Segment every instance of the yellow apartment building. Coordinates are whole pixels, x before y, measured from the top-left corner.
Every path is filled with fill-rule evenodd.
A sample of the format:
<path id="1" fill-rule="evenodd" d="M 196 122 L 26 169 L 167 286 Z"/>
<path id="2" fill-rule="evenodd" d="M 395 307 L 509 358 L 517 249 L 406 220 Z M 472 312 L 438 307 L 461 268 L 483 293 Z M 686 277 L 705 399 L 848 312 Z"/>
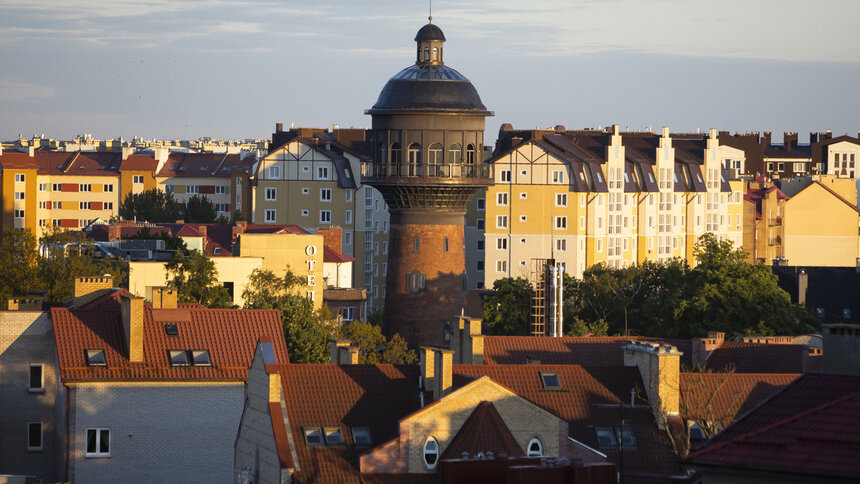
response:
<path id="1" fill-rule="evenodd" d="M 855 267 L 860 259 L 860 213 L 853 201 L 857 198 L 855 185 L 852 180 L 839 179 L 834 176 L 821 176 L 790 197 L 766 179 L 758 179 L 744 197 L 744 248 L 748 253 L 748 261 L 797 266 L 820 266 Z"/>
<path id="2" fill-rule="evenodd" d="M 366 312 L 382 308 L 385 296 L 385 276 L 387 268 L 389 217 L 387 206 L 380 193 L 374 188 L 361 184 L 361 162 L 370 159 L 364 151 L 364 130 L 338 129 L 327 130 L 300 128 L 284 131 L 278 126 L 273 136 L 273 143 L 269 153 L 260 160 L 252 175 L 254 210 L 254 222 L 260 224 L 294 224 L 304 227 L 319 228 L 338 227 L 342 228 L 342 252 L 355 258 L 352 287 L 367 290 Z"/>
<path id="3" fill-rule="evenodd" d="M 183 205 L 194 195 L 205 196 L 214 204 L 217 214 L 228 219 L 238 210 L 245 220 L 250 220 L 252 212 L 252 192 L 249 174 L 253 169 L 257 159 L 247 153 L 236 154 L 220 153 L 191 153 L 178 151 L 165 154 L 165 159 L 154 175 L 157 186 L 167 193 L 172 194 L 175 200 Z M 159 155 L 165 147 L 156 147 L 155 152 Z"/>
<path id="4" fill-rule="evenodd" d="M 289 270 L 303 278 L 302 292 L 314 303 L 314 307 L 319 308 L 323 301 L 323 292 L 326 287 L 326 281 L 324 275 L 324 261 L 325 243 L 323 235 L 313 234 L 297 234 L 283 233 L 273 234 L 251 233 L 243 233 L 239 235 L 239 258 L 261 258 L 261 269 L 270 270 L 281 277 Z"/>
<path id="5" fill-rule="evenodd" d="M 741 183 L 728 181 L 719 152 L 715 129 L 707 135 L 671 135 L 666 127 L 660 135 L 649 133 L 621 133 L 616 125 L 606 130 L 567 131 L 562 127 L 541 131 L 515 131 L 508 125 L 503 125 L 493 158 L 495 183 L 478 199 L 485 198 L 484 275 L 484 287 L 491 287 L 496 279 L 504 277 L 528 277 L 532 258 L 552 258 L 570 274 L 579 277 L 586 268 L 598 263 L 622 267 L 650 260 L 665 261 L 674 258 L 692 258 L 696 239 L 707 232 L 713 232 L 722 240 L 731 240 L 739 247 L 742 241 Z"/>

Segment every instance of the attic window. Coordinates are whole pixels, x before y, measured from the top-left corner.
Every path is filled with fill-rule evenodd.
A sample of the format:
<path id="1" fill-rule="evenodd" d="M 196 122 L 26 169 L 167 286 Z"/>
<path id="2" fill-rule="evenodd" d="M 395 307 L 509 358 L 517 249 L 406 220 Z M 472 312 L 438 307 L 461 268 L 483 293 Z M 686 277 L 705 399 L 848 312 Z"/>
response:
<path id="1" fill-rule="evenodd" d="M 303 428 L 305 438 L 305 442 L 309 445 L 324 445 L 323 436 L 321 428 L 317 427 L 312 427 L 310 428 Z"/>
<path id="2" fill-rule="evenodd" d="M 325 441 L 327 445 L 340 445 L 344 444 L 343 436 L 340 428 L 334 427 L 328 427 L 324 429 Z"/>
<path id="3" fill-rule="evenodd" d="M 209 350 L 191 350 L 192 357 L 192 361 L 195 366 L 211 366 L 212 364 L 210 355 Z"/>
<path id="4" fill-rule="evenodd" d="M 372 444 L 369 428 L 365 427 L 353 427 L 352 430 L 353 437 L 353 441 L 356 446 L 368 446 Z"/>
<path id="5" fill-rule="evenodd" d="M 556 372 L 540 372 L 540 374 L 544 389 L 560 389 L 561 387 L 560 380 Z"/>
<path id="6" fill-rule="evenodd" d="M 178 329 L 177 325 L 172 323 L 169 323 L 164 325 L 166 334 L 169 336 L 178 336 Z"/>
<path id="7" fill-rule="evenodd" d="M 107 366 L 106 361 L 105 351 L 102 349 L 86 349 L 86 357 L 88 366 Z"/>
<path id="8" fill-rule="evenodd" d="M 171 366 L 189 366 L 189 361 L 188 356 L 186 351 L 182 350 L 169 350 L 169 355 Z"/>
<path id="9" fill-rule="evenodd" d="M 214 255 L 220 255 L 222 252 L 222 248 L 220 247 L 215 247 L 213 251 Z"/>

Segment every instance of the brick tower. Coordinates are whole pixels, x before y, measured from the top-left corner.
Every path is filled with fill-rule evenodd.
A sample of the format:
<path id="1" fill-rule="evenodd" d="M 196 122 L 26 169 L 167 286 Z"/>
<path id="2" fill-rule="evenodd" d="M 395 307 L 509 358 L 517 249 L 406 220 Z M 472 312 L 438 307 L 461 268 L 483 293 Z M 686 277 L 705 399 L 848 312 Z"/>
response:
<path id="1" fill-rule="evenodd" d="M 493 115 L 482 103 L 474 86 L 457 71 L 443 64 L 444 34 L 438 26 L 428 23 L 416 34 L 417 52 L 416 63 L 400 71 L 387 82 L 376 103 L 366 113 L 372 116 L 371 142 L 374 151 L 373 162 L 365 165 L 363 181 L 381 192 L 390 210 L 391 222 L 385 306 L 385 327 L 389 334 L 399 333 L 413 345 L 445 345 L 450 321 L 465 305 L 464 217 L 467 204 L 475 192 L 491 183 L 491 166 L 483 164 L 483 134 L 486 117 Z"/>

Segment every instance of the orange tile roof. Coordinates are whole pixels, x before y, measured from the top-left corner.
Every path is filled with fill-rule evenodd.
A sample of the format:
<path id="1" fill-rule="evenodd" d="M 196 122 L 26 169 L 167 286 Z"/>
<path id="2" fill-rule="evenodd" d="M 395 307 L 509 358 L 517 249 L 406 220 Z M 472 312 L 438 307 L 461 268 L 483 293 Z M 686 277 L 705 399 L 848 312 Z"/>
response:
<path id="1" fill-rule="evenodd" d="M 481 401 L 473 410 L 445 450 L 440 459 L 459 459 L 465 453 L 473 457 L 479 453 L 491 452 L 496 456 L 504 456 L 516 457 L 526 455 L 523 451 L 493 404 L 487 401 Z"/>
<path id="2" fill-rule="evenodd" d="M 175 310 L 153 310 L 150 305 L 144 303 L 144 362 L 130 362 L 123 334 L 120 312 L 121 296 L 131 294 L 123 288 L 107 294 L 78 309 L 52 308 L 51 312 L 57 344 L 61 377 L 65 383 L 92 381 L 129 381 L 244 380 L 252 360 L 256 342 L 263 334 L 272 337 L 279 361 L 289 361 L 281 321 L 277 310 L 206 309 L 198 305 L 187 305 Z M 212 366 L 171 367 L 167 350 L 205 350 L 209 350 Z M 104 349 L 108 366 L 87 366 L 86 349 Z M 168 336 L 164 325 L 169 323 L 177 325 L 177 336 Z"/>
<path id="3" fill-rule="evenodd" d="M 689 372 L 680 374 L 680 416 L 685 419 L 707 418 L 709 420 L 720 420 L 724 426 L 756 407 L 763 401 L 798 378 L 800 374 L 760 374 L 740 373 L 730 374 Z"/>

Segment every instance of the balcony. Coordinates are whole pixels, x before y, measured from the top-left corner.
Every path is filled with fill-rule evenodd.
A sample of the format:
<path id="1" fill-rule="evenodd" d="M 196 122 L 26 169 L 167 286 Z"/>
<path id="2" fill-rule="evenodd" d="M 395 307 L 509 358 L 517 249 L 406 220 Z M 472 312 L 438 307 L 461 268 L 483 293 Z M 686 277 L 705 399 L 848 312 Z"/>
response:
<path id="1" fill-rule="evenodd" d="M 774 237 L 769 239 L 768 244 L 770 246 L 778 246 L 782 245 L 781 236 L 776 236 Z"/>
<path id="2" fill-rule="evenodd" d="M 411 164 L 407 163 L 387 165 L 378 165 L 372 162 L 363 162 L 361 172 L 362 178 L 374 178 L 378 179 L 397 178 L 416 178 L 449 179 L 488 178 L 493 178 L 493 165 L 483 164 L 456 163 L 452 164 Z"/>
<path id="3" fill-rule="evenodd" d="M 768 220 L 768 225 L 771 226 L 781 226 L 782 224 L 782 218 L 780 217 L 773 217 Z"/>

